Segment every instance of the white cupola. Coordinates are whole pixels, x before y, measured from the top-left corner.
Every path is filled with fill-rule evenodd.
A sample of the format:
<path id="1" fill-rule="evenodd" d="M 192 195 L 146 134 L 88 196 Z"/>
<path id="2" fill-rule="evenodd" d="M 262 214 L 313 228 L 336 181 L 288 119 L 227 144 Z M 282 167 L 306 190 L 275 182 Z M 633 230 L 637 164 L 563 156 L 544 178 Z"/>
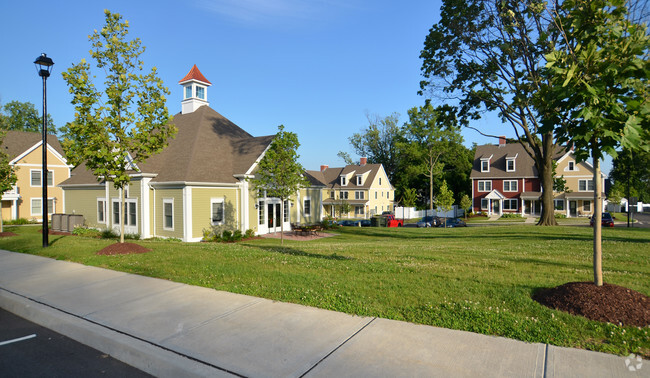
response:
<path id="1" fill-rule="evenodd" d="M 186 76 L 178 82 L 183 86 L 182 114 L 192 113 L 201 106 L 209 104 L 207 100 L 207 87 L 211 86 L 211 84 L 201 73 L 195 64 Z"/>

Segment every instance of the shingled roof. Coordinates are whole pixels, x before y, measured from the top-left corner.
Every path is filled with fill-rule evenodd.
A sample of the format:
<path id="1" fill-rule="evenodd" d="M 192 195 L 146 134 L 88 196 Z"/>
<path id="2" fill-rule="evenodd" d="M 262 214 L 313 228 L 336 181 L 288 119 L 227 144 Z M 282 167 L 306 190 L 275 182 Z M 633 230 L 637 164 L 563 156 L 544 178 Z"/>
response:
<path id="1" fill-rule="evenodd" d="M 235 183 L 239 181 L 234 175 L 245 174 L 262 154 L 272 141 L 274 135 L 254 137 L 208 106 L 202 106 L 192 113 L 175 115 L 172 121 L 178 129 L 177 138 L 169 140 L 169 145 L 160 153 L 152 156 L 139 166 L 142 173 L 157 174 L 152 180 L 152 183 L 176 182 L 181 183 L 195 182 L 206 183 Z M 72 171 L 73 176 L 61 185 L 74 185 L 96 183 L 96 179 L 85 167 L 81 166 Z M 75 178 L 76 175 L 83 176 Z"/>
<path id="2" fill-rule="evenodd" d="M 195 64 L 184 78 L 179 81 L 179 84 L 182 84 L 186 82 L 191 80 L 195 80 L 206 84 L 211 85 L 211 82 L 206 79 L 204 75 L 200 72 L 198 68 Z"/>
<path id="3" fill-rule="evenodd" d="M 2 142 L 1 148 L 8 156 L 10 161 L 42 141 L 42 133 L 8 130 Z M 63 150 L 59 141 L 55 135 L 48 134 L 47 141 L 48 145 L 56 150 L 60 154 L 64 156 Z"/>
<path id="4" fill-rule="evenodd" d="M 308 180 L 315 185 L 324 186 L 331 189 L 348 189 L 352 188 L 357 189 L 369 189 L 381 167 L 381 164 L 367 164 L 363 165 L 350 165 L 340 168 L 328 168 L 323 171 L 313 171 L 307 170 L 306 172 Z M 357 186 L 356 183 L 345 186 L 340 186 L 340 176 L 349 174 L 353 172 L 355 175 L 368 173 L 368 175 L 362 186 Z"/>
<path id="5" fill-rule="evenodd" d="M 538 177 L 538 172 L 535 166 L 534 161 L 528 154 L 520 143 L 508 143 L 497 145 L 485 145 L 477 146 L 470 178 L 511 178 L 520 177 L 529 178 Z M 506 158 L 513 158 L 516 157 L 516 168 L 515 172 L 506 172 Z M 553 159 L 557 160 L 568 152 L 566 147 L 556 146 L 554 153 Z M 490 172 L 481 172 L 481 159 L 490 158 Z"/>

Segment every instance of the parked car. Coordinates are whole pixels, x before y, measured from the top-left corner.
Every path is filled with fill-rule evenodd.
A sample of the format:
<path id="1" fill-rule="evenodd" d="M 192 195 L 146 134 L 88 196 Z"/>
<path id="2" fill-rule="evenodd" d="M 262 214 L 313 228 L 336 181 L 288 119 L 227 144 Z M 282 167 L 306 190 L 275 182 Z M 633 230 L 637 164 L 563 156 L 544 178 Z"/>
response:
<path id="1" fill-rule="evenodd" d="M 362 227 L 370 227 L 371 225 L 371 223 L 370 219 L 364 219 L 364 220 L 357 221 L 355 225 L 360 225 Z"/>
<path id="2" fill-rule="evenodd" d="M 429 227 L 439 227 L 441 223 L 441 222 L 440 218 L 436 216 L 426 216 L 416 223 L 418 228 Z"/>
<path id="3" fill-rule="evenodd" d="M 350 220 L 341 220 L 337 223 L 341 226 L 357 226 L 356 221 Z"/>
<path id="4" fill-rule="evenodd" d="M 614 220 L 612 216 L 609 212 L 602 212 L 601 226 L 606 227 L 614 227 Z M 590 219 L 590 226 L 593 227 L 594 225 L 594 219 L 593 215 Z"/>
<path id="5" fill-rule="evenodd" d="M 446 227 L 450 228 L 461 227 L 467 227 L 467 224 L 462 219 L 458 218 L 450 218 L 446 219 L 446 224 L 444 220 L 441 220 L 441 224 L 440 227 Z"/>
<path id="6" fill-rule="evenodd" d="M 403 221 L 404 220 L 395 218 L 395 216 L 391 214 L 385 214 L 380 217 L 385 218 L 386 226 L 387 227 L 402 227 L 403 225 Z"/>

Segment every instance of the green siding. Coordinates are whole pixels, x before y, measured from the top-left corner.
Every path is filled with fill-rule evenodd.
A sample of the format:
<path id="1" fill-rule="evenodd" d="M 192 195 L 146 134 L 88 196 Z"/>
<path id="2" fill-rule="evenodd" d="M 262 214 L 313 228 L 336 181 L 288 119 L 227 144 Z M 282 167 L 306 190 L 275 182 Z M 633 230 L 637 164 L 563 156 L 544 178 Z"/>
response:
<path id="1" fill-rule="evenodd" d="M 152 224 L 152 228 L 155 228 L 154 233 L 156 236 L 180 238 L 182 239 L 184 235 L 183 231 L 184 227 L 183 208 L 183 189 L 157 189 L 155 192 L 155 200 L 154 204 L 155 208 L 155 216 Z M 163 204 L 165 199 L 172 199 L 174 212 L 173 219 L 173 230 L 164 229 L 164 219 Z"/>
<path id="2" fill-rule="evenodd" d="M 211 198 L 223 198 L 225 209 L 225 222 L 226 226 L 232 229 L 238 228 L 241 220 L 239 214 L 239 199 L 237 195 L 238 188 L 211 188 L 193 187 L 191 196 L 192 200 L 192 238 L 201 238 L 203 235 L 203 230 L 211 228 Z M 254 203 L 251 205 L 254 207 Z"/>
<path id="3" fill-rule="evenodd" d="M 76 214 L 83 215 L 85 220 L 85 224 L 90 227 L 105 228 L 105 225 L 97 222 L 97 199 L 105 197 L 105 189 L 72 189 L 66 188 L 64 191 L 66 199 L 64 213 L 69 214 Z"/>

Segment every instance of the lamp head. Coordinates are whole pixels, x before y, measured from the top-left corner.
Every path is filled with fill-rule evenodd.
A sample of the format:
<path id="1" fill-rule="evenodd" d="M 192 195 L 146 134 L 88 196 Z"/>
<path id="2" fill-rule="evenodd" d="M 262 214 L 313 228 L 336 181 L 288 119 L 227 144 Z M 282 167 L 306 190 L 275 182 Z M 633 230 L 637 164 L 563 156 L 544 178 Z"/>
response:
<path id="1" fill-rule="evenodd" d="M 46 53 L 42 53 L 34 62 L 39 76 L 44 77 L 49 77 L 54 63 L 51 58 L 47 57 Z"/>

